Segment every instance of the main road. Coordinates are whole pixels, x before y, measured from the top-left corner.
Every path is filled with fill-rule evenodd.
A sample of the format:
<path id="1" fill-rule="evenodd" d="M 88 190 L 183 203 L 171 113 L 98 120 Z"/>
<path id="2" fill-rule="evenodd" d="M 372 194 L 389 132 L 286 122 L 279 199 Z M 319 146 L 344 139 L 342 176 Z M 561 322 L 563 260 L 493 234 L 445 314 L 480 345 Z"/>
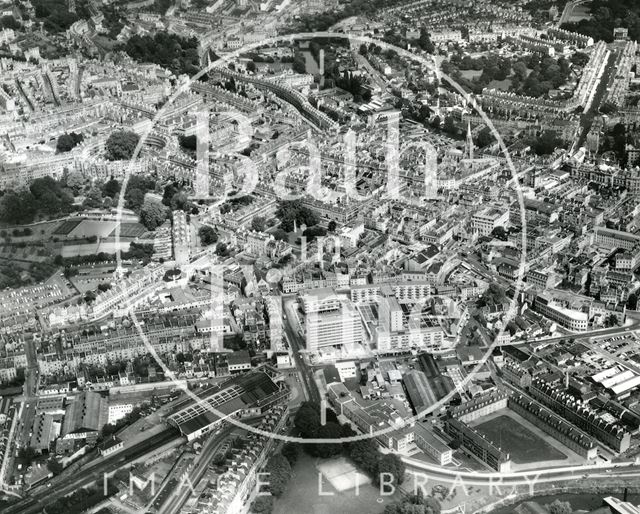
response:
<path id="1" fill-rule="evenodd" d="M 314 374 L 313 370 L 306 362 L 302 355 L 302 350 L 305 346 L 304 342 L 297 330 L 293 325 L 296 315 L 294 308 L 295 303 L 289 298 L 283 296 L 283 304 L 286 315 L 284 320 L 284 327 L 290 346 L 296 366 L 300 373 L 302 378 L 302 383 L 310 400 L 319 404 L 321 401 L 321 396 L 314 378 Z"/>

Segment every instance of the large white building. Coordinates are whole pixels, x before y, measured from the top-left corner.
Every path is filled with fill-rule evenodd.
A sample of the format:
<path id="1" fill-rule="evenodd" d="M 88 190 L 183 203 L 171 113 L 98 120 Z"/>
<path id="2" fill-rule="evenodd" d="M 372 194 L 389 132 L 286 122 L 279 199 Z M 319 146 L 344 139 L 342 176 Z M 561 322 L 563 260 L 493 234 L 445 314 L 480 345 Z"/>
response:
<path id="1" fill-rule="evenodd" d="M 472 218 L 472 230 L 482 235 L 489 235 L 497 227 L 506 225 L 509 219 L 509 212 L 507 209 L 503 210 L 493 207 L 488 207 L 475 214 Z"/>
<path id="2" fill-rule="evenodd" d="M 361 343 L 363 339 L 363 329 L 361 319 L 359 314 L 351 302 L 340 302 L 338 309 L 330 310 L 308 312 L 305 318 L 307 351 L 316 351 L 322 348 L 342 346 L 348 344 Z"/>

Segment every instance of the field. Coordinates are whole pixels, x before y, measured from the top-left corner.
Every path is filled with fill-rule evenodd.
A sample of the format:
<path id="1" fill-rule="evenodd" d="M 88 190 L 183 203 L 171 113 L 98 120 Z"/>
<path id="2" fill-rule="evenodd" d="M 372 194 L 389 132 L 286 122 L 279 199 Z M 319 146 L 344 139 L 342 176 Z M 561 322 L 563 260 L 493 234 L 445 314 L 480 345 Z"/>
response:
<path id="1" fill-rule="evenodd" d="M 81 222 L 82 220 L 77 219 L 75 220 L 67 220 L 61 223 L 53 232 L 53 234 L 58 235 L 67 235 L 73 231 Z"/>
<path id="2" fill-rule="evenodd" d="M 146 233 L 147 231 L 144 226 L 138 223 L 126 223 L 121 223 L 120 236 L 124 238 L 136 238 Z M 110 237 L 115 237 L 116 228 L 110 233 Z"/>
<path id="3" fill-rule="evenodd" d="M 484 434 L 493 442 L 509 452 L 514 463 L 523 464 L 541 461 L 562 460 L 568 457 L 554 448 L 542 439 L 520 424 L 516 419 L 506 415 L 501 415 L 490 420 L 475 426 L 478 431 Z"/>
<path id="4" fill-rule="evenodd" d="M 379 490 L 370 484 L 359 485 L 358 490 L 354 489 L 338 490 L 332 486 L 331 479 L 341 488 L 356 485 L 346 478 L 350 475 L 351 466 L 343 463 L 339 459 L 333 460 L 318 461 L 301 451 L 298 461 L 294 466 L 293 475 L 283 495 L 275 501 L 273 514 L 288 514 L 300 512 L 301 505 L 305 505 L 305 512 L 316 514 L 336 514 L 346 512 L 360 512 L 370 514 L 382 514 L 386 505 L 399 499 L 400 491 L 392 496 L 381 497 Z M 330 479 L 324 475 L 324 470 L 332 475 Z"/>

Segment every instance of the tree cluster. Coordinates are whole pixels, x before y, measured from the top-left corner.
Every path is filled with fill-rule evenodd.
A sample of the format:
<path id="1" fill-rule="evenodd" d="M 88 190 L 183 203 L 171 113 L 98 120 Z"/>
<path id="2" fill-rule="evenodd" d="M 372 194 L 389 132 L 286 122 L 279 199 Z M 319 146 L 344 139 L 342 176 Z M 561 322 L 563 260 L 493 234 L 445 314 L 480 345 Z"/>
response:
<path id="1" fill-rule="evenodd" d="M 287 232 L 293 231 L 294 227 L 294 222 L 299 225 L 304 224 L 308 227 L 318 224 L 317 216 L 307 207 L 303 205 L 301 200 L 292 200 L 290 201 L 282 201 L 280 202 L 276 211 L 276 215 L 280 220 L 281 224 L 281 228 Z"/>
<path id="2" fill-rule="evenodd" d="M 58 137 L 56 145 L 56 149 L 57 153 L 61 153 L 68 152 L 84 140 L 84 135 L 80 133 L 72 132 L 67 134 L 63 134 Z"/>
<path id="3" fill-rule="evenodd" d="M 322 237 L 327 234 L 327 230 L 320 226 L 316 225 L 305 229 L 302 235 L 306 237 L 308 242 L 312 242 L 317 237 Z"/>
<path id="4" fill-rule="evenodd" d="M 390 454 L 384 455 L 379 452 L 377 444 L 372 439 L 369 438 L 352 442 L 340 443 L 310 444 L 304 445 L 304 449 L 312 456 L 323 458 L 332 457 L 344 453 L 362 470 L 372 476 L 377 484 L 381 478 L 388 484 L 399 485 L 404 480 L 405 472 L 405 465 L 397 455 Z M 320 406 L 312 402 L 304 402 L 296 414 L 294 421 L 294 425 L 303 438 L 332 439 L 340 439 L 357 435 L 348 424 L 341 425 L 338 421 L 334 411 L 326 410 L 326 423 L 321 425 Z M 389 475 L 382 475 L 382 473 L 389 473 Z"/>
<path id="5" fill-rule="evenodd" d="M 37 20 L 43 22 L 44 28 L 50 32 L 55 33 L 65 32 L 74 22 L 83 17 L 89 18 L 82 2 L 77 2 L 76 13 L 71 13 L 68 9 L 68 2 L 65 0 L 33 0 L 32 4 L 35 10 L 35 16 Z"/>
<path id="6" fill-rule="evenodd" d="M 619 27 L 627 28 L 629 32 L 629 38 L 632 40 L 640 40 L 640 4 L 635 0 L 592 0 L 590 7 L 591 19 L 584 19 L 574 23 L 566 23 L 562 25 L 562 28 L 573 31 L 592 37 L 595 41 L 602 40 L 608 43 L 613 42 L 613 29 Z"/>
<path id="7" fill-rule="evenodd" d="M 125 203 L 125 207 L 139 213 L 143 206 L 146 193 L 155 190 L 156 186 L 156 182 L 153 178 L 136 175 L 132 175 L 129 179 L 126 190 L 124 194 Z"/>
<path id="8" fill-rule="evenodd" d="M 145 201 L 140 211 L 140 221 L 148 230 L 153 231 L 164 223 L 169 214 L 169 210 L 163 205 L 155 201 Z"/>
<path id="9" fill-rule="evenodd" d="M 37 218 L 52 218 L 66 215 L 72 212 L 73 196 L 64 188 L 62 183 L 50 177 L 42 177 L 34 180 L 28 189 L 19 191 L 8 190 L 0 199 L 0 221 L 11 224 L 25 224 L 33 222 Z"/>
<path id="10" fill-rule="evenodd" d="M 362 77 L 345 70 L 342 75 L 335 79 L 336 86 L 352 94 L 355 102 L 359 103 L 365 101 L 369 101 L 371 98 L 371 92 L 367 87 L 366 89 L 367 84 L 366 80 Z"/>
<path id="11" fill-rule="evenodd" d="M 139 136 L 134 132 L 122 130 L 119 130 L 111 133 L 106 142 L 106 159 L 112 161 L 127 160 L 131 159 L 139 140 Z"/>
<path id="12" fill-rule="evenodd" d="M 556 135 L 555 131 L 547 130 L 540 135 L 529 140 L 529 143 L 533 152 L 537 155 L 541 156 L 546 155 L 550 155 L 558 148 L 563 147 L 563 141 Z"/>
<path id="13" fill-rule="evenodd" d="M 569 502 L 563 501 L 556 499 L 552 503 L 545 505 L 546 510 L 551 514 L 572 514 L 573 510 Z"/>
<path id="14" fill-rule="evenodd" d="M 218 238 L 218 234 L 212 226 L 204 225 L 199 228 L 198 233 L 200 240 L 202 246 L 209 246 L 217 242 Z"/>
<path id="15" fill-rule="evenodd" d="M 385 506 L 384 514 L 440 514 L 441 508 L 439 501 L 435 498 L 431 496 L 424 496 L 420 489 L 417 494 L 412 494 L 408 495 L 398 502 Z"/>
<path id="16" fill-rule="evenodd" d="M 124 51 L 131 57 L 137 61 L 154 63 L 168 69 L 176 75 L 185 74 L 191 76 L 199 72 L 200 64 L 198 51 L 199 45 L 197 38 L 186 38 L 164 31 L 160 31 L 152 35 L 133 35 L 124 46 Z"/>

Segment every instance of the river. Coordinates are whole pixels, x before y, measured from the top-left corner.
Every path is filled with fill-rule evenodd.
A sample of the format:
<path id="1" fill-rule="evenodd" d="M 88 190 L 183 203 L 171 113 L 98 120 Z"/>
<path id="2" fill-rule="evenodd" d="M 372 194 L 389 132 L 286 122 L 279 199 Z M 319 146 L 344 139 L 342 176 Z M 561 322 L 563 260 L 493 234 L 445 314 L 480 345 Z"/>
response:
<path id="1" fill-rule="evenodd" d="M 312 51 L 306 50 L 301 52 L 305 58 L 305 64 L 306 72 L 309 74 L 315 75 L 319 74 L 319 66 L 311 52 Z"/>
<path id="2" fill-rule="evenodd" d="M 574 512 L 578 510 L 590 511 L 601 507 L 603 503 L 602 499 L 607 496 L 613 496 L 619 498 L 623 498 L 623 493 L 608 493 L 598 494 L 586 493 L 582 494 L 570 493 L 566 493 L 554 495 L 539 496 L 520 501 L 512 505 L 501 507 L 490 512 L 490 514 L 511 514 L 518 505 L 527 501 L 534 501 L 542 505 L 549 504 L 556 500 L 565 501 L 570 503 Z M 628 495 L 627 500 L 636 505 L 640 503 L 640 494 L 634 493 Z"/>

